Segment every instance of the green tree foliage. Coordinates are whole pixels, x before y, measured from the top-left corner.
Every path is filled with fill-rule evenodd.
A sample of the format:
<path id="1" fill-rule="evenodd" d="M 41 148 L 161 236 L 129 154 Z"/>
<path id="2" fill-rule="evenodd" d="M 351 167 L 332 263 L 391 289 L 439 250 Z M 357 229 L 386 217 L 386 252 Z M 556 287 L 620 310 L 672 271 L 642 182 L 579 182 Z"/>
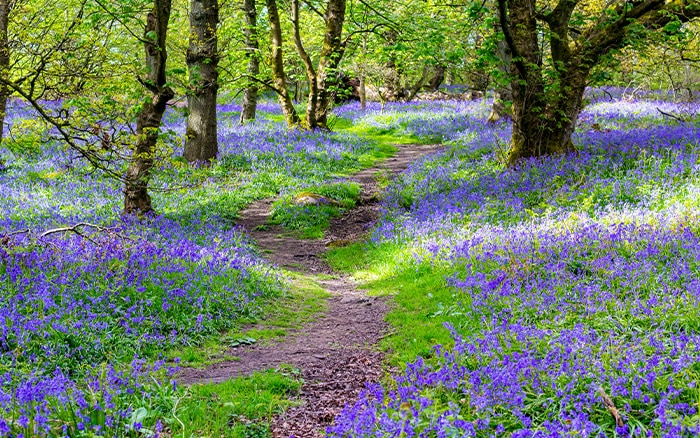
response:
<path id="1" fill-rule="evenodd" d="M 340 77 L 353 79 L 360 97 L 383 102 L 414 99 L 422 90 L 436 90 L 443 84 L 461 84 L 480 91 L 496 90 L 493 121 L 512 107 L 516 126 L 510 162 L 529 156 L 568 150 L 585 86 L 602 83 L 622 85 L 632 92 L 640 87 L 666 87 L 684 99 L 698 95 L 698 26 L 689 20 L 699 14 L 694 0 L 622 2 L 537 2 L 528 16 L 521 16 L 520 0 L 438 2 L 434 0 L 341 0 L 259 1 L 221 1 L 215 35 L 218 39 L 217 68 L 212 72 L 220 102 L 238 98 L 245 88 L 247 101 L 261 93 L 282 97 L 290 126 L 298 126 L 302 120 L 293 104 L 306 100 L 308 127 L 325 127 L 329 107 L 344 93 Z M 154 1 L 140 0 L 2 0 L 9 13 L 5 49 L 7 65 L 0 65 L 0 115 L 4 93 L 31 103 L 40 116 L 33 125 L 17 126 L 3 144 L 18 154 L 51 133 L 109 176 L 123 180 L 134 156 L 133 149 L 138 142 L 137 119 L 159 85 L 174 92 L 170 105 L 183 106 L 194 76 L 188 75 L 186 56 L 194 41 L 189 22 L 190 0 L 173 0 L 168 25 L 170 29 L 164 50 L 169 54 L 164 84 L 156 85 L 149 77 L 152 67 L 143 62 L 144 43 L 151 37 L 143 32 Z M 158 123 L 158 139 L 150 160 L 169 159 L 182 141 L 162 132 Z M 332 23 L 328 16 L 332 5 L 344 15 Z M 255 7 L 255 21 L 250 18 L 251 5 Z M 522 132 L 523 125 L 536 131 Z M 253 112 L 240 119 L 253 119 Z"/>

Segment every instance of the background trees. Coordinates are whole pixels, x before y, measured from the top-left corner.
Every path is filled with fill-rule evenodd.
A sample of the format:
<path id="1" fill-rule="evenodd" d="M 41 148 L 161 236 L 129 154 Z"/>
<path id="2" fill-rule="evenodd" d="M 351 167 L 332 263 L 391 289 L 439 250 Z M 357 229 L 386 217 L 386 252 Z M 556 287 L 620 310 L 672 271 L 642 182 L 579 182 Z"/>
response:
<path id="1" fill-rule="evenodd" d="M 514 130 L 508 160 L 511 165 L 524 158 L 569 150 L 585 88 L 592 84 L 622 85 L 632 92 L 639 87 L 669 87 L 678 98 L 698 94 L 699 61 L 697 57 L 698 27 L 691 20 L 700 13 L 695 0 L 615 2 L 606 5 L 564 0 L 555 3 L 509 0 L 479 3 L 468 2 L 332 0 L 238 0 L 221 4 L 216 0 L 177 0 L 170 2 L 139 0 L 108 2 L 101 0 L 0 0 L 0 125 L 4 124 L 5 97 L 11 95 L 31 103 L 42 120 L 33 128 L 58 139 L 105 173 L 125 182 L 125 212 L 146 212 L 152 208 L 148 199 L 149 171 L 156 161 L 172 156 L 180 146 L 177 140 L 162 141 L 161 120 L 168 106 L 180 106 L 186 97 L 188 127 L 181 139 L 184 158 L 190 162 L 207 162 L 218 155 L 216 100 L 228 102 L 242 94 L 241 122 L 254 119 L 259 94 L 278 98 L 289 128 L 328 129 L 330 109 L 347 93 L 383 102 L 412 100 L 422 91 L 445 93 L 441 86 L 459 84 L 479 93 L 494 89 L 493 121 L 512 111 Z M 13 127 L 10 138 L 0 139 L 4 147 L 19 150 L 26 127 Z M 296 104 L 305 99 L 304 115 Z M 138 55 L 147 46 L 147 60 Z"/>

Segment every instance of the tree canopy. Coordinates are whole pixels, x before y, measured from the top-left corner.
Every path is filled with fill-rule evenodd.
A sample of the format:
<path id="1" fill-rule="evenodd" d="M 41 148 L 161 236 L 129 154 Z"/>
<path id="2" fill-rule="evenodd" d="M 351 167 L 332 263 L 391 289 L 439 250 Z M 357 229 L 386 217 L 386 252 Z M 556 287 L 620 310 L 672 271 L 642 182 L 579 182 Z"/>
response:
<path id="1" fill-rule="evenodd" d="M 0 5 L 0 67 L 3 71 L 0 93 L 0 114 L 9 96 L 25 100 L 37 109 L 46 128 L 99 169 L 129 185 L 134 162 L 156 160 L 172 155 L 164 144 L 160 117 L 149 120 L 147 128 L 139 129 L 139 118 L 154 105 L 183 106 L 187 112 L 188 127 L 183 139 L 187 161 L 205 163 L 217 157 L 216 102 L 243 94 L 245 103 L 240 121 L 254 120 L 258 93 L 270 93 L 278 98 L 290 129 L 328 129 L 333 103 L 352 96 L 384 102 L 413 100 L 422 89 L 446 94 L 444 86 L 462 86 L 476 96 L 495 90 L 493 120 L 511 115 L 515 126 L 508 159 L 512 165 L 524 158 L 569 150 L 586 86 L 605 83 L 631 87 L 668 86 L 678 95 L 698 93 L 697 24 L 692 20 L 700 14 L 696 0 L 655 0 L 614 2 L 509 0 L 470 2 L 327 0 L 254 1 L 174 0 L 164 22 L 154 27 L 153 21 L 159 2 L 145 1 L 60 0 L 49 5 L 43 0 L 3 0 Z M 145 189 L 141 200 L 124 211 L 148 211 Z M 138 178 L 148 188 L 148 164 Z M 144 135 L 151 136 L 152 147 L 141 149 Z M 304 110 L 294 104 L 306 99 Z"/>

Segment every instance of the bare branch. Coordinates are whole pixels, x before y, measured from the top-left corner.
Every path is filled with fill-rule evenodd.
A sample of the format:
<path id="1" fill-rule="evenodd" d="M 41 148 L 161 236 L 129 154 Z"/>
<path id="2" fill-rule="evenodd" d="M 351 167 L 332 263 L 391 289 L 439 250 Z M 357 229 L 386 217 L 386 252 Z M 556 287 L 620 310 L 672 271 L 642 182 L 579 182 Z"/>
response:
<path id="1" fill-rule="evenodd" d="M 88 228 L 95 230 L 95 233 L 105 233 L 126 240 L 134 241 L 132 238 L 123 234 L 118 232 L 116 228 L 112 227 L 106 227 L 86 222 L 82 222 L 72 226 L 62 227 L 46 230 L 39 235 L 39 240 L 54 234 L 60 234 L 73 233 L 97 245 L 98 242 L 81 230 Z"/>
<path id="2" fill-rule="evenodd" d="M 323 19 L 325 19 L 324 13 L 317 9 L 311 2 L 307 0 L 303 0 L 303 3 L 316 14 L 322 18 Z"/>
<path id="3" fill-rule="evenodd" d="M 657 108 L 657 111 L 663 115 L 678 121 L 682 123 L 684 123 L 688 121 L 687 119 L 681 116 L 665 112 L 659 108 Z"/>

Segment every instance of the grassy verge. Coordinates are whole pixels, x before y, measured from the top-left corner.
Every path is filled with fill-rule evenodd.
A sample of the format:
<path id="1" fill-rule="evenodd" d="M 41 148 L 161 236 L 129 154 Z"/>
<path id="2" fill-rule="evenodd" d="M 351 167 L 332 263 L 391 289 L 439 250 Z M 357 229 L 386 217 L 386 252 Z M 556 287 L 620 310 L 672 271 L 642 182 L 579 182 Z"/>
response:
<path id="1" fill-rule="evenodd" d="M 353 276 L 359 283 L 359 287 L 366 289 L 370 295 L 393 296 L 394 304 L 386 319 L 392 327 L 391 335 L 382 340 L 382 348 L 391 352 L 391 364 L 400 367 L 420 356 L 427 358 L 433 356 L 433 346 L 437 344 L 450 346 L 453 342 L 444 326 L 445 321 L 460 327 L 472 324 L 461 313 L 452 310 L 450 303 L 455 302 L 455 291 L 446 284 L 446 276 L 455 270 L 423 264 L 411 267 L 406 263 L 396 262 L 404 259 L 407 254 L 406 248 L 396 245 L 387 244 L 375 246 L 362 241 L 349 246 L 332 249 L 327 255 L 328 262 L 334 269 Z"/>
<path id="2" fill-rule="evenodd" d="M 254 343 L 271 342 L 287 335 L 289 331 L 302 326 L 311 321 L 321 312 L 325 309 L 328 292 L 318 285 L 315 279 L 295 273 L 286 272 L 290 280 L 288 292 L 278 299 L 266 302 L 259 313 L 263 315 L 262 319 L 242 321 L 239 328 L 228 331 L 202 345 L 187 346 L 170 352 L 168 356 L 171 360 L 179 357 L 181 366 L 192 367 L 203 367 L 227 360 L 233 360 L 237 358 L 229 353 L 230 348 Z"/>
<path id="3" fill-rule="evenodd" d="M 302 383 L 297 370 L 290 368 L 278 368 L 278 369 L 257 373 L 249 377 L 239 378 L 216 384 L 191 385 L 181 400 L 182 406 L 177 412 L 174 423 L 171 428 L 173 436 L 199 437 L 252 438 L 271 438 L 270 422 L 272 418 L 295 403 L 289 399 L 297 393 Z"/>
<path id="4" fill-rule="evenodd" d="M 322 238 L 329 225 L 332 218 L 342 215 L 346 210 L 354 207 L 359 197 L 361 189 L 357 183 L 349 183 L 343 182 L 310 187 L 301 192 L 284 196 L 280 198 L 273 204 L 271 218 L 272 222 L 281 225 L 287 229 L 292 230 L 299 238 Z"/>

